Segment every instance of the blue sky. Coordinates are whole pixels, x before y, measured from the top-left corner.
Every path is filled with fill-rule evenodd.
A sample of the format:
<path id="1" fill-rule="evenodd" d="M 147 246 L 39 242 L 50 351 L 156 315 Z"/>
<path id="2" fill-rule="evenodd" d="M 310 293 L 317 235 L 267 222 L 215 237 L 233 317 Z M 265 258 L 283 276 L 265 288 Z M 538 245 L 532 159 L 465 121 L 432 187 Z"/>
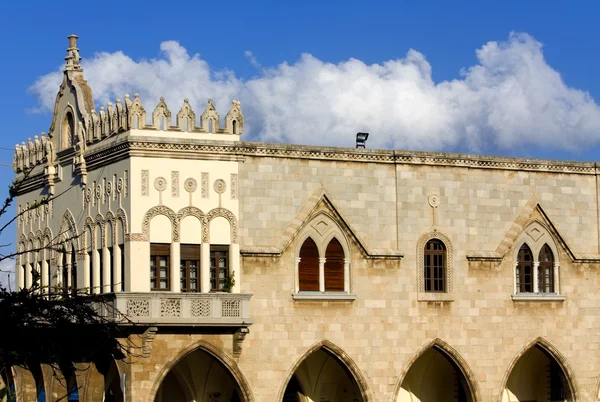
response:
<path id="1" fill-rule="evenodd" d="M 96 108 L 129 92 L 140 91 L 146 110 L 152 111 L 160 95 L 164 95 L 175 114 L 187 96 L 197 112 L 201 112 L 208 97 L 214 97 L 222 116 L 232 99 L 241 99 L 248 127 L 245 139 L 353 146 L 353 133 L 363 130 L 371 131 L 370 146 L 596 161 L 600 142 L 600 79 L 600 24 L 596 24 L 600 6 L 593 1 L 416 1 L 372 2 L 346 1 L 265 1 L 239 2 L 193 1 L 173 4 L 164 1 L 118 2 L 106 7 L 103 3 L 30 1 L 4 2 L 0 5 L 0 32 L 3 54 L 0 72 L 4 78 L 0 107 L 3 121 L 0 147 L 13 149 L 15 143 L 49 129 L 50 109 L 70 33 L 77 33 L 87 77 L 96 98 Z M 12 177 L 11 168 L 0 167 L 0 186 L 6 186 Z M 12 165 L 12 152 L 0 149 L 0 163 Z"/>

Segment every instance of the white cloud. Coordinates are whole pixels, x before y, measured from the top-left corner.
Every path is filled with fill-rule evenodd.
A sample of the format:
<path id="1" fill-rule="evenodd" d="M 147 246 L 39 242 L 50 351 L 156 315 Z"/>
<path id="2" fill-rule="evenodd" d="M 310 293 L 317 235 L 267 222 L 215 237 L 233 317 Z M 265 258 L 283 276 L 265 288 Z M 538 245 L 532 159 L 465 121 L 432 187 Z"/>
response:
<path id="1" fill-rule="evenodd" d="M 402 58 L 369 65 L 354 58 L 333 65 L 304 53 L 296 63 L 260 69 L 258 77 L 242 81 L 233 71 L 212 69 L 198 54 L 192 55 L 177 42 L 169 41 L 161 43 L 161 58 L 135 61 L 121 52 L 99 53 L 84 61 L 85 75 L 99 104 L 138 92 L 147 111 L 152 111 L 160 96 L 164 96 L 172 111 L 177 112 L 184 98 L 188 98 L 197 112 L 201 113 L 208 98 L 213 98 L 220 113 L 225 115 L 232 99 L 240 99 L 246 119 L 246 139 L 308 144 L 353 146 L 354 134 L 360 131 L 370 131 L 369 147 L 439 150 L 466 149 L 470 151 L 503 150 L 510 153 L 518 148 L 531 145 L 559 149 L 578 150 L 600 143 L 600 109 L 588 93 L 567 86 L 559 75 L 544 59 L 541 44 L 528 34 L 511 34 L 505 42 L 489 42 L 476 51 L 478 64 L 462 70 L 459 79 L 435 83 L 431 75 L 432 67 L 423 54 L 412 49 Z M 51 110 L 62 74 L 54 72 L 39 78 L 31 88 L 38 97 L 42 109 Z M 245 52 L 251 64 L 260 66 L 251 52 Z"/>

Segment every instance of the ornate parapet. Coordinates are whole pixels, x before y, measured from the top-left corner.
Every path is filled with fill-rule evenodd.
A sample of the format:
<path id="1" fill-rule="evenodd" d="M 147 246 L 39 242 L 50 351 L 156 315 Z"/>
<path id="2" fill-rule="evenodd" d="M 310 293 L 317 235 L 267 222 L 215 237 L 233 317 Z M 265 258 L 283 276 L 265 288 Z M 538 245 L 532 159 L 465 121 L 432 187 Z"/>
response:
<path id="1" fill-rule="evenodd" d="M 250 317 L 250 304 L 251 294 L 221 293 L 184 293 L 162 292 L 148 292 L 146 293 L 121 293 L 109 294 L 105 296 L 106 303 L 100 306 L 100 313 L 106 317 L 117 320 L 124 325 L 137 324 L 156 326 L 189 326 L 246 327 L 252 324 Z"/>

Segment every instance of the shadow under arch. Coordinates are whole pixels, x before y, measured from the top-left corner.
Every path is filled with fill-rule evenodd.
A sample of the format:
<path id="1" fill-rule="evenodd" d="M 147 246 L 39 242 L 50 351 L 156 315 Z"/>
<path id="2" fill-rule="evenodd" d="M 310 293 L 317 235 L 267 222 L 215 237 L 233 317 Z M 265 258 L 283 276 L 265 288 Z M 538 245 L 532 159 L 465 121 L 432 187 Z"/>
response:
<path id="1" fill-rule="evenodd" d="M 392 396 L 392 402 L 396 402 L 400 393 L 404 381 L 411 368 L 425 353 L 432 349 L 438 351 L 452 363 L 459 370 L 466 382 L 468 390 L 473 402 L 481 402 L 480 392 L 475 377 L 466 361 L 454 348 L 440 338 L 434 338 L 424 344 L 413 356 L 408 362 L 405 367 L 401 372 Z"/>
<path id="2" fill-rule="evenodd" d="M 233 378 L 235 382 L 239 387 L 241 394 L 242 402 L 253 402 L 255 401 L 248 383 L 235 361 L 223 351 L 212 344 L 204 340 L 199 340 L 180 351 L 177 355 L 162 367 L 158 374 L 150 391 L 148 401 L 152 402 L 155 401 L 160 386 L 167 375 L 177 364 L 190 354 L 197 350 L 201 350 L 205 352 L 222 364 Z"/>
<path id="3" fill-rule="evenodd" d="M 350 358 L 348 354 L 335 344 L 328 340 L 323 340 L 314 344 L 304 351 L 288 371 L 282 385 L 280 387 L 276 401 L 282 401 L 288 384 L 300 366 L 309 356 L 321 349 L 322 349 L 328 352 L 338 359 L 350 373 L 353 379 L 356 383 L 361 394 L 362 400 L 364 402 L 371 402 L 372 400 L 371 393 L 366 378 L 362 373 L 353 359 Z"/>
<path id="4" fill-rule="evenodd" d="M 522 348 L 519 351 L 513 359 L 505 372 L 501 385 L 498 398 L 498 402 L 502 402 L 503 394 L 507 386 L 510 376 L 520 359 L 528 352 L 537 346 L 550 355 L 563 371 L 572 399 L 570 402 L 574 402 L 578 401 L 578 394 L 574 379 L 573 372 L 565 357 L 561 354 L 555 346 L 543 337 L 538 337 L 528 343 Z"/>

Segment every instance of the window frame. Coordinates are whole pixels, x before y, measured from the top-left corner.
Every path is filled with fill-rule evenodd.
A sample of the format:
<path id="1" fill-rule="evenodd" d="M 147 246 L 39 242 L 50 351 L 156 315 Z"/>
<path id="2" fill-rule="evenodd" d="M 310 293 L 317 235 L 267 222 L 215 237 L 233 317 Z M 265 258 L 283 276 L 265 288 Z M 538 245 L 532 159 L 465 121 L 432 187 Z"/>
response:
<path id="1" fill-rule="evenodd" d="M 169 291 L 171 283 L 170 272 L 171 265 L 170 244 L 168 243 L 150 243 L 150 291 Z M 166 271 L 165 279 L 166 287 L 160 287 L 160 280 L 161 282 L 160 271 L 164 268 Z M 166 256 L 166 266 L 161 268 L 160 264 L 160 259 Z M 158 286 L 153 287 L 153 282 Z"/>
<path id="2" fill-rule="evenodd" d="M 180 292 L 185 293 L 199 293 L 201 290 L 201 244 L 180 244 Z M 196 286 L 195 290 L 191 290 L 191 269 L 196 269 L 196 275 L 195 280 L 196 282 Z M 196 262 L 196 266 L 192 267 L 190 263 L 194 261 Z"/>
<path id="3" fill-rule="evenodd" d="M 218 272 L 216 272 L 218 267 L 214 266 L 212 262 L 216 260 L 217 256 L 223 255 L 225 259 L 226 263 L 225 279 L 229 277 L 231 268 L 229 252 L 230 248 L 230 245 L 224 245 L 210 244 L 209 267 L 209 292 L 223 292 L 221 284 L 219 278 Z M 213 277 L 215 286 L 213 288 Z"/>
<path id="4" fill-rule="evenodd" d="M 447 277 L 446 273 L 447 269 L 447 250 L 444 242 L 436 238 L 432 238 L 426 242 L 423 252 L 424 256 L 423 274 L 424 276 L 424 292 L 431 293 L 446 293 L 447 285 Z M 428 249 L 428 245 L 434 245 L 434 243 L 442 247 L 438 250 L 434 249 Z M 441 256 L 441 267 L 438 267 L 435 262 L 436 256 Z M 436 268 L 441 268 L 441 275 L 436 275 Z M 436 289 L 436 283 L 438 283 L 441 282 L 441 289 Z"/>
<path id="5" fill-rule="evenodd" d="M 416 249 L 417 255 L 417 300 L 424 302 L 453 302 L 455 297 L 454 290 L 454 255 L 452 243 L 448 237 L 434 228 L 433 230 L 422 235 L 418 240 Z M 432 240 L 436 240 L 440 242 L 445 249 L 445 256 L 443 262 L 443 283 L 444 291 L 431 291 L 427 290 L 426 283 L 425 267 L 426 260 L 425 256 L 427 244 Z"/>

